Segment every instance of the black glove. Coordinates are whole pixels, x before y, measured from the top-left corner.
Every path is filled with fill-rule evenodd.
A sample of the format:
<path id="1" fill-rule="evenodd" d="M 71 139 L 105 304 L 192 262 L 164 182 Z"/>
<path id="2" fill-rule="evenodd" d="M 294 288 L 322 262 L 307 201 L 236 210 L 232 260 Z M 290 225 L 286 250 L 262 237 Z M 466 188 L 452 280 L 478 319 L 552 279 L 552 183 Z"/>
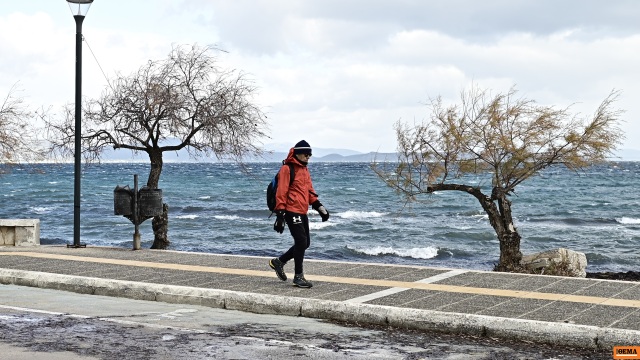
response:
<path id="1" fill-rule="evenodd" d="M 328 220 L 330 216 L 328 211 L 322 204 L 319 200 L 317 200 L 312 204 L 312 208 L 318 212 L 322 219 L 322 223 Z"/>
<path id="2" fill-rule="evenodd" d="M 282 210 L 277 210 L 275 211 L 276 215 L 276 219 L 274 223 L 274 230 L 279 233 L 281 234 L 284 232 L 285 224 L 284 213 L 286 213 Z"/>

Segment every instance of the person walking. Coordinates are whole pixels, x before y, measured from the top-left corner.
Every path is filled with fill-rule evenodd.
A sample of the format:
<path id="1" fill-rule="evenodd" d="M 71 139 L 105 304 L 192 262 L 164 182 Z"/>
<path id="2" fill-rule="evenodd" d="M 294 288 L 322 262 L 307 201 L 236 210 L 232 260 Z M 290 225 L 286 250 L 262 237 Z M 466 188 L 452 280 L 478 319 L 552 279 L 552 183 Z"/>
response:
<path id="1" fill-rule="evenodd" d="M 310 245 L 309 221 L 307 216 L 309 205 L 318 212 L 324 222 L 328 220 L 330 216 L 327 210 L 318 199 L 317 195 L 313 187 L 311 177 L 307 165 L 312 153 L 311 147 L 305 140 L 301 140 L 294 147 L 290 149 L 288 155 L 279 171 L 279 183 L 276 193 L 276 198 L 274 230 L 280 234 L 284 232 L 285 222 L 294 240 L 293 246 L 280 256 L 269 261 L 269 266 L 275 271 L 278 278 L 283 281 L 288 280 L 284 270 L 284 265 L 293 258 L 295 274 L 293 281 L 294 285 L 303 288 L 311 288 L 313 284 L 305 279 L 303 271 L 303 263 L 305 251 Z M 293 183 L 281 179 L 290 179 L 290 164 L 294 172 Z"/>

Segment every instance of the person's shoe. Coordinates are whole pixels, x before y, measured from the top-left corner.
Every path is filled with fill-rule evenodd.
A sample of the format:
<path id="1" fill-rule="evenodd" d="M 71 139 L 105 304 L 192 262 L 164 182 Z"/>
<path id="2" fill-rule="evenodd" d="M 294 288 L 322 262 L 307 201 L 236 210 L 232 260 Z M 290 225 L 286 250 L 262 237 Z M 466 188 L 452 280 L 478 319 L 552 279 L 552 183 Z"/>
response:
<path id="1" fill-rule="evenodd" d="M 287 277 L 283 269 L 283 264 L 277 257 L 269 261 L 269 266 L 275 271 L 277 275 L 280 280 L 285 281 L 287 280 Z"/>
<path id="2" fill-rule="evenodd" d="M 310 288 L 313 286 L 311 282 L 310 282 L 305 279 L 303 274 L 297 274 L 294 276 L 293 283 L 294 285 L 301 288 Z"/>

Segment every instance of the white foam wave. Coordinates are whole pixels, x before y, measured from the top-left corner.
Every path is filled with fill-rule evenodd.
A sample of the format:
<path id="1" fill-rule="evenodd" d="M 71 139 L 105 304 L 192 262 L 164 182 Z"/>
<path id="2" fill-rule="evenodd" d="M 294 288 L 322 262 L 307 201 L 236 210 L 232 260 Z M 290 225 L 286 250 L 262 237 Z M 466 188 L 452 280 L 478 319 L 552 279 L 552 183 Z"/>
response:
<path id="1" fill-rule="evenodd" d="M 430 246 L 425 248 L 397 249 L 392 248 L 394 247 L 387 247 L 377 246 L 372 248 L 368 248 L 360 249 L 347 246 L 349 249 L 372 256 L 387 255 L 396 255 L 402 257 L 407 257 L 419 259 L 428 259 L 436 257 L 438 253 L 438 248 Z"/>
<path id="2" fill-rule="evenodd" d="M 240 219 L 240 217 L 236 215 L 215 215 L 214 217 L 215 219 L 224 220 L 236 220 Z"/>
<path id="3" fill-rule="evenodd" d="M 32 211 L 37 214 L 43 214 L 51 212 L 54 209 L 50 207 L 31 207 Z"/>
<path id="4" fill-rule="evenodd" d="M 195 219 L 200 217 L 197 215 L 189 214 L 191 215 L 179 215 L 174 218 L 178 219 Z"/>
<path id="5" fill-rule="evenodd" d="M 342 213 L 337 213 L 336 216 L 341 218 L 348 219 L 353 219 L 358 220 L 372 218 L 376 218 L 381 217 L 385 215 L 385 213 L 376 212 L 372 212 L 354 211 L 350 210 Z"/>
<path id="6" fill-rule="evenodd" d="M 489 219 L 489 218 L 488 214 L 484 213 L 486 214 L 477 214 L 471 215 L 471 218 L 475 220 L 476 221 L 481 221 Z"/>
<path id="7" fill-rule="evenodd" d="M 615 219 L 618 223 L 623 224 L 627 224 L 636 225 L 640 224 L 640 218 L 633 218 L 627 217 L 623 217 L 621 218 L 617 218 Z"/>
<path id="8" fill-rule="evenodd" d="M 202 196 L 197 199 L 206 200 L 211 198 L 211 196 L 210 196 Z"/>
<path id="9" fill-rule="evenodd" d="M 322 229 L 328 227 L 334 226 L 337 224 L 334 222 L 320 222 L 310 221 L 309 226 L 311 231 L 312 230 L 317 230 Z"/>

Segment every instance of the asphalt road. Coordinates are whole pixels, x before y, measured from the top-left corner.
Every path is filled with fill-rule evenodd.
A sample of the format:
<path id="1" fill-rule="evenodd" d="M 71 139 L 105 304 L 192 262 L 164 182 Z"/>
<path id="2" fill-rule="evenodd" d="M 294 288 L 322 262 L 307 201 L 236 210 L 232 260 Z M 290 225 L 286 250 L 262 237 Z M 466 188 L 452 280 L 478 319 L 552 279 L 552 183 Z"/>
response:
<path id="1" fill-rule="evenodd" d="M 535 344 L 448 334 L 405 331 L 398 329 L 361 327 L 356 324 L 340 324 L 319 320 L 297 317 L 256 314 L 188 305 L 154 302 L 71 293 L 60 291 L 0 284 L 0 358 L 7 359 L 64 360 L 87 359 L 283 359 L 301 358 L 310 359 L 506 359 L 564 359 L 612 359 L 610 352 L 565 348 L 556 348 Z"/>

